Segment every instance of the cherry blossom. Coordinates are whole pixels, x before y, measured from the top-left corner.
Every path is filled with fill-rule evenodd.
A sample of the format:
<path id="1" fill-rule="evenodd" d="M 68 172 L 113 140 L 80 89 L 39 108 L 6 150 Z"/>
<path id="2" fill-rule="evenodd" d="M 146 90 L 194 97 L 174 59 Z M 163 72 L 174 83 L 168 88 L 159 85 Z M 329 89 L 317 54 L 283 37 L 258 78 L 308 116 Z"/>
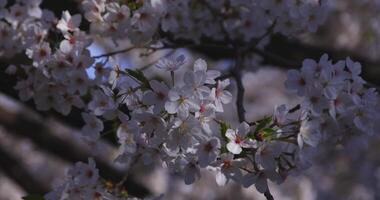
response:
<path id="1" fill-rule="evenodd" d="M 227 144 L 227 148 L 231 153 L 235 154 L 239 154 L 242 152 L 242 148 L 248 148 L 252 146 L 253 145 L 252 141 L 249 140 L 249 138 L 247 138 L 247 134 L 248 134 L 250 130 L 250 126 L 245 122 L 244 122 L 240 124 L 238 128 L 234 130 L 232 129 L 228 129 L 226 132 L 226 136 L 229 140 L 229 143 Z"/>

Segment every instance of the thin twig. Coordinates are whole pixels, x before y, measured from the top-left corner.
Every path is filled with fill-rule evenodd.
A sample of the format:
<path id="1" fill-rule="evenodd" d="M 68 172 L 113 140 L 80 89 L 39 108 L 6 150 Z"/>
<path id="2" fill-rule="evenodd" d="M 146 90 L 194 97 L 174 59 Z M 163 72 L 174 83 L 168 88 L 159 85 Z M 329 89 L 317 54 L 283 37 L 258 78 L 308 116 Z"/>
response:
<path id="1" fill-rule="evenodd" d="M 107 57 L 109 57 L 117 54 L 124 53 L 125 53 L 135 49 L 147 49 L 155 51 L 160 50 L 174 48 L 178 48 L 175 46 L 166 45 L 161 47 L 142 46 L 133 46 L 123 49 L 115 51 L 110 52 L 103 54 L 95 56 L 92 57 L 96 59 L 98 58 Z"/>
<path id="2" fill-rule="evenodd" d="M 95 56 L 92 57 L 96 59 L 98 58 L 107 57 L 122 53 L 125 53 L 134 49 L 140 48 L 136 46 L 131 46 L 133 47 L 130 47 L 123 49 L 107 53 Z"/>

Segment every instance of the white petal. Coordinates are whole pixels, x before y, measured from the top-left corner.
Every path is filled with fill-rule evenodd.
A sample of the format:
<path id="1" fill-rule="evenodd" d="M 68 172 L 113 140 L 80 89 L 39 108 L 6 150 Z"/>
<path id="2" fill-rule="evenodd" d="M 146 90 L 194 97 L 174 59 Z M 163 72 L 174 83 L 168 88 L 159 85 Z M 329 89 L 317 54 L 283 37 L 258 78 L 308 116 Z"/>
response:
<path id="1" fill-rule="evenodd" d="M 231 153 L 236 154 L 240 154 L 242 150 L 241 146 L 238 144 L 237 144 L 233 141 L 234 142 L 230 142 L 227 144 L 227 148 Z"/>
<path id="2" fill-rule="evenodd" d="M 180 97 L 177 91 L 173 90 L 170 90 L 168 94 L 168 98 L 172 101 L 178 101 L 176 100 L 180 99 Z"/>
<path id="3" fill-rule="evenodd" d="M 225 134 L 227 138 L 231 140 L 235 140 L 236 137 L 235 132 L 236 134 L 235 130 L 231 129 L 227 129 L 227 130 Z"/>
<path id="4" fill-rule="evenodd" d="M 177 113 L 179 105 L 178 102 L 174 101 L 176 102 L 166 102 L 165 105 L 165 109 L 169 114 L 173 114 Z"/>
<path id="5" fill-rule="evenodd" d="M 197 59 L 194 64 L 194 71 L 206 71 L 207 69 L 207 64 L 205 60 L 201 59 Z"/>
<path id="6" fill-rule="evenodd" d="M 303 147 L 303 140 L 301 135 L 299 133 L 297 137 L 298 146 L 302 149 Z"/>
<path id="7" fill-rule="evenodd" d="M 246 136 L 249 131 L 250 131 L 250 127 L 249 124 L 245 123 L 247 122 L 243 122 L 239 125 L 238 130 L 239 135 L 244 136 Z"/>
<path id="8" fill-rule="evenodd" d="M 223 186 L 227 183 L 227 179 L 225 175 L 220 171 L 218 171 L 218 173 L 216 175 L 216 181 L 219 186 Z"/>
<path id="9" fill-rule="evenodd" d="M 231 93 L 227 91 L 223 91 L 221 96 L 220 97 L 221 100 L 223 104 L 227 104 L 231 102 L 232 100 L 232 95 Z"/>

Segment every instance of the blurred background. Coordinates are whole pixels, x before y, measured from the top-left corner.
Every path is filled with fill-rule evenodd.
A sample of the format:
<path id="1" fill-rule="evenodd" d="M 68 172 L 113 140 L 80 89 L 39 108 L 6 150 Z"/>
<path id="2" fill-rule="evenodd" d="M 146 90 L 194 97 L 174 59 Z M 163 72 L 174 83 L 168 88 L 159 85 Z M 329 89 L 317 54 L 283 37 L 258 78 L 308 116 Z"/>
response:
<path id="1" fill-rule="evenodd" d="M 114 139 L 106 137 L 101 142 L 94 144 L 80 142 L 78 132 L 83 124 L 79 111 L 75 110 L 68 116 L 62 116 L 53 111 L 43 112 L 35 110 L 32 102 L 19 102 L 17 92 L 12 88 L 17 80 L 1 71 L 0 98 L 0 200 L 14 200 L 31 193 L 39 194 L 49 191 L 51 187 L 62 183 L 67 169 L 77 161 L 86 161 L 87 157 L 94 156 L 101 173 L 107 180 L 121 180 L 127 167 L 112 162 L 118 152 Z M 328 53 L 334 60 L 343 59 L 347 56 L 362 63 L 364 79 L 374 86 L 380 86 L 380 0 L 331 0 L 331 11 L 326 24 L 313 34 L 302 34 L 289 38 L 276 35 L 268 39 L 268 44 L 265 48 L 265 53 L 254 54 L 246 60 L 248 68 L 242 80 L 246 90 L 244 103 L 247 113 L 247 120 L 252 121 L 271 115 L 275 106 L 282 104 L 294 105 L 299 101 L 294 94 L 288 93 L 284 87 L 287 69 L 299 68 L 304 58 L 318 59 L 324 53 Z M 305 200 L 324 199 L 373 200 L 380 199 L 380 137 L 369 137 L 361 134 L 360 137 L 353 137 L 343 145 L 322 145 L 314 160 L 313 166 L 300 176 L 290 176 L 283 185 L 269 184 L 275 199 L 292 199 Z M 159 165 L 147 167 L 139 164 L 132 169 L 126 185 L 127 190 L 138 195 L 152 194 L 156 195 L 165 194 L 164 199 L 183 200 L 199 199 L 203 200 L 213 199 L 217 200 L 240 199 L 266 199 L 263 195 L 258 193 L 254 187 L 245 189 L 233 183 L 221 188 L 215 182 L 213 172 L 203 171 L 201 180 L 192 185 L 185 185 L 180 177 L 169 173 Z M 121 62 L 123 67 L 138 68 L 143 67 L 148 76 L 160 77 L 164 80 L 168 78 L 165 74 L 156 70 L 151 64 L 162 56 L 170 54 L 186 54 L 189 58 L 188 67 L 197 58 L 206 59 L 210 68 L 225 70 L 229 67 L 231 60 L 216 49 L 209 50 L 191 49 L 178 49 L 155 52 L 145 59 L 139 59 L 142 52 L 137 50 L 116 56 L 116 62 Z M 59 1 L 45 0 L 41 7 L 52 9 L 59 16 L 63 9 L 74 13 L 78 11 L 79 1 L 71 0 Z M 111 41 L 96 41 L 89 48 L 92 55 L 99 55 L 129 45 L 127 40 L 118 47 L 115 47 Z M 236 106 L 231 104 L 227 109 L 225 118 L 236 118 Z M 0 60 L 0 65 L 4 68 L 16 60 Z M 233 81 L 229 89 L 234 94 L 236 86 Z M 96 156 L 91 154 L 95 148 Z"/>

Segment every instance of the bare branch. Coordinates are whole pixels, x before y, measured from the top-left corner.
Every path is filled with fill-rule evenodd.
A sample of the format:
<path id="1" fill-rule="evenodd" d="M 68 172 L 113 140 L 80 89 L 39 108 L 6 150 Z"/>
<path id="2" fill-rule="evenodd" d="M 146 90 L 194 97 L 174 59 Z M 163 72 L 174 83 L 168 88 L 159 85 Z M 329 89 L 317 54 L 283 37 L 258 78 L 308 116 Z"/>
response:
<path id="1" fill-rule="evenodd" d="M 16 159 L 10 154 L 0 146 L 0 169 L 5 172 L 6 175 L 13 180 L 27 192 L 31 194 L 43 194 L 49 191 L 49 187 L 40 181 L 37 180 L 24 166 L 21 162 Z"/>
<path id="2" fill-rule="evenodd" d="M 265 196 L 267 200 L 274 200 L 274 199 L 268 187 L 268 190 L 264 193 L 264 197 Z"/>
<path id="3" fill-rule="evenodd" d="M 243 85 L 241 72 L 243 68 L 242 61 L 242 55 L 238 52 L 236 57 L 235 64 L 234 68 L 233 68 L 231 73 L 235 80 L 237 85 L 237 96 L 236 103 L 238 118 L 240 122 L 246 121 L 245 117 L 244 98 L 245 89 Z"/>
<path id="4" fill-rule="evenodd" d="M 123 49 L 107 53 L 95 56 L 92 57 L 96 59 L 99 58 L 112 56 L 114 55 L 128 52 L 134 49 L 140 48 L 139 47 L 133 46 L 131 47 L 130 47 Z"/>
<path id="5" fill-rule="evenodd" d="M 57 136 L 51 133 L 51 129 L 44 120 L 39 116 L 28 112 L 25 108 L 18 111 L 13 111 L 4 107 L 0 107 L 0 124 L 3 125 L 5 129 L 13 133 L 30 139 L 41 148 L 52 154 L 70 162 L 86 161 L 88 157 L 92 157 L 91 153 L 85 150 L 79 146 L 63 138 Z M 100 171 L 101 176 L 109 180 L 116 182 L 124 175 L 124 172 L 116 169 L 104 160 L 95 158 L 98 167 Z M 144 197 L 150 193 L 147 188 L 129 178 L 125 184 L 133 196 L 140 197 Z"/>

